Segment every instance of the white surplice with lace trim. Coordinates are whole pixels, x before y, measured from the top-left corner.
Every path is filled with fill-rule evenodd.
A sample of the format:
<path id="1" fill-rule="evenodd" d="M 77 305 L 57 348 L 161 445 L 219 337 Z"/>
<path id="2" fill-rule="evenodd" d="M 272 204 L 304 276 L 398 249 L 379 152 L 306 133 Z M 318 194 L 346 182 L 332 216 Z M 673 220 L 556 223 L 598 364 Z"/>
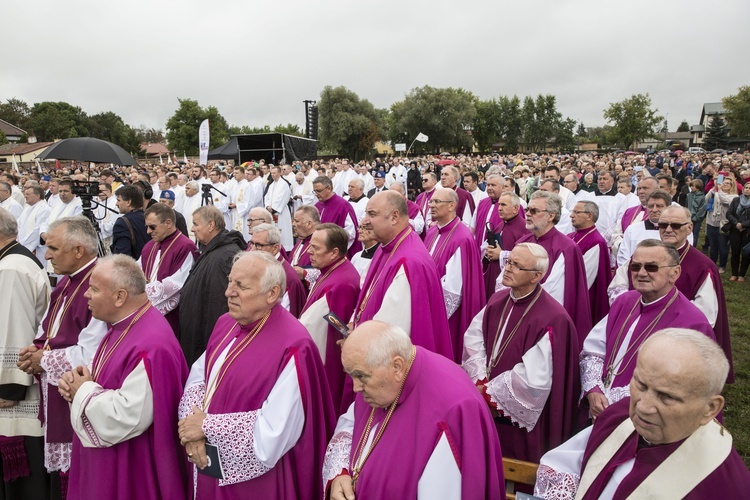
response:
<path id="1" fill-rule="evenodd" d="M 417 500 L 461 500 L 461 473 L 445 433 L 442 433 L 418 481 L 417 494 Z M 350 474 L 349 466 L 352 444 L 352 435 L 354 427 L 354 403 L 352 403 L 346 413 L 339 418 L 333 437 L 327 447 L 323 468 L 323 481 L 326 486 L 335 478 L 343 473 Z M 380 424 L 373 425 L 364 449 L 369 451 Z M 377 464 L 368 462 L 362 473 L 367 474 L 368 468 L 377 468 Z M 382 439 L 387 439 L 387 430 L 383 434 Z"/>
<path id="2" fill-rule="evenodd" d="M 203 431 L 209 443 L 218 447 L 225 479 L 219 481 L 220 486 L 238 483 L 258 477 L 271 470 L 284 455 L 296 445 L 304 429 L 305 417 L 295 360 L 293 356 L 287 363 L 260 408 L 246 412 L 224 413 L 212 413 L 209 405 L 203 425 Z M 206 389 L 205 353 L 193 364 L 179 408 L 179 419 L 183 418 L 192 413 L 194 405 L 201 408 Z M 209 376 L 210 387 L 236 340 L 220 353 Z"/>
<path id="3" fill-rule="evenodd" d="M 160 267 L 156 264 L 160 262 L 162 250 L 160 248 L 154 258 L 154 264 L 151 272 L 151 276 L 148 276 L 149 282 L 146 286 L 146 293 L 153 306 L 165 315 L 175 309 L 179 304 L 181 290 L 187 279 L 194 262 L 193 255 L 189 252 L 178 270 L 173 274 L 165 278 L 161 281 L 157 280 L 157 275 Z M 142 257 L 138 259 L 138 265 L 141 267 Z"/>
<path id="4" fill-rule="evenodd" d="M 545 334 L 533 347 L 523 354 L 520 361 L 510 370 L 504 372 L 486 383 L 486 390 L 492 401 L 504 415 L 512 420 L 516 425 L 529 431 L 533 430 L 548 400 L 552 385 L 553 367 L 551 342 L 549 332 Z M 464 336 L 464 349 L 462 366 L 474 383 L 488 378 L 486 348 L 482 331 L 482 323 L 486 308 L 483 308 L 472 321 Z M 497 355 L 505 335 L 510 333 L 508 329 L 509 314 L 499 333 L 499 341 L 494 343 L 493 358 Z M 509 325 L 511 330 L 516 325 Z"/>
<path id="5" fill-rule="evenodd" d="M 457 248 L 455 252 L 446 264 L 445 274 L 440 278 L 448 319 L 457 311 L 461 304 L 462 298 L 462 293 L 463 277 L 462 270 L 461 249 Z M 443 236 L 439 233 L 433 245 L 427 251 L 432 255 L 438 247 Z"/>

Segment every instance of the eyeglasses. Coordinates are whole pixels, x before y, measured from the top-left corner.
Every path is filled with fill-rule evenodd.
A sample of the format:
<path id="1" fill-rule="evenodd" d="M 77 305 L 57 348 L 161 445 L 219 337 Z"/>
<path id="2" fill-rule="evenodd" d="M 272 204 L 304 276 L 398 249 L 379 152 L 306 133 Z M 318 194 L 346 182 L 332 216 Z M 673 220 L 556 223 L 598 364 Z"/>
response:
<path id="1" fill-rule="evenodd" d="M 435 205 L 443 203 L 451 203 L 451 200 L 440 200 L 432 199 L 428 201 L 428 205 Z"/>
<path id="2" fill-rule="evenodd" d="M 524 268 L 520 266 L 517 262 L 513 261 L 508 258 L 504 258 L 503 261 L 504 267 L 509 268 L 515 268 L 516 270 L 534 272 L 542 272 L 536 269 Z"/>
<path id="3" fill-rule="evenodd" d="M 422 178 L 422 182 L 427 182 L 431 179 L 428 178 Z"/>
<path id="4" fill-rule="evenodd" d="M 259 218 L 249 218 L 248 221 L 251 222 L 265 221 L 267 219 Z"/>
<path id="5" fill-rule="evenodd" d="M 549 210 L 544 209 L 528 208 L 526 211 L 529 215 L 534 216 L 537 214 L 541 212 L 549 212 Z"/>
<path id="6" fill-rule="evenodd" d="M 316 194 L 320 194 L 328 189 L 327 187 L 320 190 L 314 190 L 312 191 Z"/>
<path id="7" fill-rule="evenodd" d="M 663 265 L 661 266 L 657 264 L 653 263 L 648 263 L 644 264 L 636 262 L 631 262 L 629 265 L 629 271 L 635 273 L 640 272 L 641 268 L 643 268 L 649 273 L 653 273 L 658 272 L 660 268 L 665 267 L 675 267 L 678 265 Z"/>
<path id="8" fill-rule="evenodd" d="M 248 244 L 250 245 L 254 248 L 261 248 L 274 246 L 276 244 L 264 243 L 259 243 L 252 241 Z"/>
<path id="9" fill-rule="evenodd" d="M 673 222 L 659 222 L 657 227 L 661 230 L 665 230 L 669 227 L 671 227 L 673 231 L 677 231 L 683 227 L 691 223 L 687 222 L 683 223 Z"/>

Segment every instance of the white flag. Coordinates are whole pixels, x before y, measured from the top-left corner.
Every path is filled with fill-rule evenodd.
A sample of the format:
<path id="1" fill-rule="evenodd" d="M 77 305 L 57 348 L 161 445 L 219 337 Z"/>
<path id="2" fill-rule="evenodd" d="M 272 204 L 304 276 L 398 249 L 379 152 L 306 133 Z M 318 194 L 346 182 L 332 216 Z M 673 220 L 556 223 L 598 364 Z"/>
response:
<path id="1" fill-rule="evenodd" d="M 420 132 L 415 139 L 416 141 L 423 142 L 427 142 L 428 140 L 428 136 Z"/>
<path id="2" fill-rule="evenodd" d="M 12 164 L 13 168 L 16 172 L 20 174 L 19 166 L 18 165 L 16 161 L 15 153 L 13 153 L 12 158 Z"/>
<path id="3" fill-rule="evenodd" d="M 199 130 L 199 154 L 200 158 L 199 161 L 200 165 L 206 165 L 208 162 L 208 154 L 210 138 L 209 125 L 209 120 L 205 119 L 201 124 Z"/>
<path id="4" fill-rule="evenodd" d="M 186 155 L 186 152 L 184 152 L 183 155 L 183 160 L 186 165 L 188 164 L 188 159 Z"/>
<path id="5" fill-rule="evenodd" d="M 163 162 L 162 156 L 163 155 L 159 154 L 160 165 L 161 165 L 165 164 Z"/>

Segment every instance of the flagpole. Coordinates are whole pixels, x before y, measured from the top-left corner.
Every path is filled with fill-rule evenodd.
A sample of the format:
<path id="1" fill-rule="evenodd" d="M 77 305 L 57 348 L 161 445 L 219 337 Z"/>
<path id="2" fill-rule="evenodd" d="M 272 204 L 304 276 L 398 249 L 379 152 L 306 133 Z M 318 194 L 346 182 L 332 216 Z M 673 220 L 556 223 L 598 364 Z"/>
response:
<path id="1" fill-rule="evenodd" d="M 415 141 L 416 143 L 416 137 L 412 142 L 407 150 L 405 157 L 405 160 L 408 161 L 408 156 L 409 152 L 411 149 L 414 143 Z"/>

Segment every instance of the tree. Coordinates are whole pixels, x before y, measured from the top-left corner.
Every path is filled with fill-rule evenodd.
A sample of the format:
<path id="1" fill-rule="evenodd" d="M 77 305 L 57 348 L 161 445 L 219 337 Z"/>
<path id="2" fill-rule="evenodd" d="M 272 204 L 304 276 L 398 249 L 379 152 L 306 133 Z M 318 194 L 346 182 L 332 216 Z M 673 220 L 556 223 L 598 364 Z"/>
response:
<path id="1" fill-rule="evenodd" d="M 493 144 L 501 139 L 504 129 L 502 111 L 503 111 L 498 101 L 494 98 L 487 101 L 477 100 L 475 104 L 476 110 L 476 116 L 473 127 L 473 137 L 480 152 L 490 152 Z"/>
<path id="2" fill-rule="evenodd" d="M 89 136 L 111 142 L 120 146 L 124 149 L 132 154 L 136 155 L 140 154 L 141 148 L 137 132 L 129 126 L 124 123 L 121 117 L 112 112 L 105 112 L 89 117 L 88 122 Z"/>
<path id="3" fill-rule="evenodd" d="M 703 141 L 703 147 L 709 151 L 719 148 L 725 148 L 728 143 L 728 138 L 729 134 L 725 122 L 721 116 L 715 116 L 711 121 L 706 129 Z"/>
<path id="4" fill-rule="evenodd" d="M 19 128 L 28 132 L 30 113 L 30 109 L 27 103 L 21 100 L 15 98 L 11 98 L 4 103 L 0 104 L 0 119 L 1 119 Z"/>
<path id="5" fill-rule="evenodd" d="M 144 125 L 142 125 L 135 130 L 139 143 L 150 143 L 154 144 L 161 143 L 165 143 L 166 141 L 163 131 L 159 129 L 149 128 Z"/>
<path id="6" fill-rule="evenodd" d="M 180 106 L 169 119 L 166 124 L 167 133 L 166 137 L 168 142 L 169 148 L 176 152 L 180 151 L 190 155 L 198 155 L 198 131 L 203 120 L 208 119 L 210 128 L 210 139 L 209 148 L 214 149 L 227 142 L 229 135 L 229 127 L 225 119 L 213 105 L 205 109 L 200 107 L 197 101 L 190 99 L 178 99 Z"/>
<path id="7" fill-rule="evenodd" d="M 689 132 L 690 130 L 690 128 L 688 122 L 685 120 L 683 120 L 680 124 L 676 131 L 679 132 Z"/>
<path id="8" fill-rule="evenodd" d="M 750 137 L 750 86 L 741 86 L 736 95 L 726 97 L 721 101 L 726 112 L 726 116 L 733 137 Z"/>
<path id="9" fill-rule="evenodd" d="M 326 86 L 321 93 L 318 103 L 319 115 L 319 139 L 322 148 L 345 156 L 356 161 L 365 157 L 373 148 L 375 144 L 382 136 L 383 125 L 380 119 L 380 115 L 373 105 L 366 99 L 360 99 L 356 93 L 342 86 L 336 87 Z"/>
<path id="10" fill-rule="evenodd" d="M 9 142 L 6 135 L 5 134 L 1 129 L 0 131 L 0 145 L 3 145 L 8 143 Z"/>
<path id="11" fill-rule="evenodd" d="M 585 138 L 586 136 L 586 128 L 583 123 L 581 121 L 576 130 L 576 136 L 580 138 Z"/>
<path id="12" fill-rule="evenodd" d="M 664 117 L 657 115 L 658 109 L 651 110 L 651 99 L 649 94 L 637 94 L 620 102 L 610 103 L 610 107 L 604 111 L 604 118 L 612 124 L 612 132 L 616 143 L 628 148 L 634 147 L 639 141 L 656 136 L 656 128 L 663 123 Z"/>
<path id="13" fill-rule="evenodd" d="M 474 141 L 469 132 L 473 127 L 476 116 L 476 98 L 471 92 L 458 88 L 436 88 L 425 86 L 411 90 L 404 100 L 391 105 L 390 135 L 391 141 L 411 143 L 418 133 L 423 133 L 429 137 L 429 143 L 415 143 L 414 151 L 427 151 L 450 150 L 455 151 L 470 150 Z"/>
<path id="14" fill-rule="evenodd" d="M 29 132 L 34 132 L 39 141 L 52 141 L 58 139 L 64 139 L 72 137 L 85 137 L 89 135 L 88 124 L 89 120 L 86 114 L 80 107 L 76 107 L 64 102 L 42 102 L 34 104 L 30 111 Z"/>
<path id="15" fill-rule="evenodd" d="M 553 142 L 558 151 L 572 151 L 576 146 L 576 139 L 574 133 L 574 128 L 576 124 L 576 121 L 570 118 L 566 118 L 566 119 L 558 121 Z"/>
<path id="16" fill-rule="evenodd" d="M 503 118 L 504 124 L 503 138 L 505 143 L 504 152 L 509 153 L 517 153 L 522 134 L 522 122 L 520 98 L 515 95 L 511 98 L 503 96 L 498 100 Z"/>

